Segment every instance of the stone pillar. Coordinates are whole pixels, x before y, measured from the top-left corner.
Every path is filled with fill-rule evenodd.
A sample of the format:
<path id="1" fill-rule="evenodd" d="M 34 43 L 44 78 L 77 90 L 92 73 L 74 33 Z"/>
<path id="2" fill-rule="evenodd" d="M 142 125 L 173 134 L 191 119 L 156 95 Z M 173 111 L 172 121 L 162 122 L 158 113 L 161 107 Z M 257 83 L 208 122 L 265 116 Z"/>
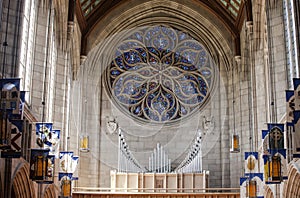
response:
<path id="1" fill-rule="evenodd" d="M 298 56 L 299 63 L 298 68 L 299 71 L 300 69 L 300 1 L 298 0 L 294 0 L 295 8 L 295 19 L 296 17 L 295 21 L 296 25 L 295 24 L 296 30 L 296 37 Z"/>
<path id="2" fill-rule="evenodd" d="M 255 102 L 256 93 L 255 86 L 256 88 L 255 77 L 254 56 L 254 50 L 253 29 L 253 22 L 251 21 L 247 21 L 246 23 L 246 27 L 248 46 L 248 60 L 249 58 L 248 64 L 248 68 L 247 72 L 248 78 L 248 96 L 249 116 L 249 130 L 250 150 L 252 151 L 256 151 L 257 149 L 257 133 L 255 133 L 257 124 L 256 121 L 257 117 L 255 109 L 256 100 Z"/>
<path id="3" fill-rule="evenodd" d="M 74 31 L 74 22 L 72 21 L 68 21 L 67 30 L 67 51 L 69 51 L 71 46 L 72 46 L 73 37 Z"/>

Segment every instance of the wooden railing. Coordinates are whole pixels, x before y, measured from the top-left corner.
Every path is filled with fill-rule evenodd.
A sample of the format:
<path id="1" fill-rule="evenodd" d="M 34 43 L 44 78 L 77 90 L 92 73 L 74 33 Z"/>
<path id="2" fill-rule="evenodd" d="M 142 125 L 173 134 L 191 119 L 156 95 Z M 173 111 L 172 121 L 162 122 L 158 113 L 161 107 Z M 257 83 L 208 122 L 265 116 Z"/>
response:
<path id="1" fill-rule="evenodd" d="M 120 189 L 100 188 L 91 188 L 77 187 L 73 189 L 72 197 L 75 198 L 110 198 L 110 197 L 114 198 L 118 197 L 119 198 L 124 198 L 128 197 L 133 198 L 145 198 L 143 197 L 152 198 L 180 198 L 212 198 L 240 198 L 239 188 L 216 188 L 194 189 L 196 188 L 190 189 L 169 189 L 171 188 L 165 189 L 161 188 L 157 189 L 151 189 L 147 188 L 147 189 L 142 188 L 134 189 L 124 189 L 118 188 Z"/>

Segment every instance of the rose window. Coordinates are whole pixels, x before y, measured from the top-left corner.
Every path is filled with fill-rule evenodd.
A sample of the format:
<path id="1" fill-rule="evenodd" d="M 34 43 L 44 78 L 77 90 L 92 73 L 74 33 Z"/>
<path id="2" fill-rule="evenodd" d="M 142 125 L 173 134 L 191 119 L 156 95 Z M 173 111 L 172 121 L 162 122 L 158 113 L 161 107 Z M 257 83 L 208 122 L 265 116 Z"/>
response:
<path id="1" fill-rule="evenodd" d="M 201 44 L 186 33 L 168 27 L 160 26 L 145 28 L 134 32 L 120 42 L 115 52 L 115 58 L 111 63 L 107 71 L 107 79 L 109 92 L 117 105 L 132 116 L 141 120 L 155 122 L 171 122 L 186 117 L 196 110 L 202 107 L 209 95 L 213 81 L 213 64 L 208 54 L 205 49 Z"/>

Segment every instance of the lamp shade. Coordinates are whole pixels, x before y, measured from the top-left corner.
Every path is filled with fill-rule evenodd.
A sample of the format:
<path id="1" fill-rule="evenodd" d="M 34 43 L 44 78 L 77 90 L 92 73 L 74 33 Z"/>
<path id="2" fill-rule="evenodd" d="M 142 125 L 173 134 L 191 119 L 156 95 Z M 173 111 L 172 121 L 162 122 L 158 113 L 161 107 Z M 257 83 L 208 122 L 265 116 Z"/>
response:
<path id="1" fill-rule="evenodd" d="M 239 135 L 233 134 L 231 140 L 232 142 L 230 152 L 232 153 L 236 153 L 240 152 L 239 137 Z"/>
<path id="2" fill-rule="evenodd" d="M 80 138 L 80 148 L 79 148 L 81 152 L 89 152 L 89 136 L 87 135 L 81 135 Z"/>

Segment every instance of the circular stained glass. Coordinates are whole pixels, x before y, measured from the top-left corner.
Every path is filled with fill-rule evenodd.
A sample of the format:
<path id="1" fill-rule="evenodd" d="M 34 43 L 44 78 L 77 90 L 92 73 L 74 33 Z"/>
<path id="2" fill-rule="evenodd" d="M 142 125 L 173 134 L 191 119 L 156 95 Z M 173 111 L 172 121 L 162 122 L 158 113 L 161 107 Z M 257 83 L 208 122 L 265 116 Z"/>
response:
<path id="1" fill-rule="evenodd" d="M 155 26 L 137 30 L 122 40 L 115 51 L 115 56 L 107 70 L 106 76 L 108 85 L 108 90 L 115 102 L 123 111 L 140 120 L 162 123 L 175 121 L 188 116 L 197 109 L 202 107 L 209 95 L 213 81 L 214 68 L 208 54 L 205 49 L 201 44 L 186 33 L 164 26 Z"/>

